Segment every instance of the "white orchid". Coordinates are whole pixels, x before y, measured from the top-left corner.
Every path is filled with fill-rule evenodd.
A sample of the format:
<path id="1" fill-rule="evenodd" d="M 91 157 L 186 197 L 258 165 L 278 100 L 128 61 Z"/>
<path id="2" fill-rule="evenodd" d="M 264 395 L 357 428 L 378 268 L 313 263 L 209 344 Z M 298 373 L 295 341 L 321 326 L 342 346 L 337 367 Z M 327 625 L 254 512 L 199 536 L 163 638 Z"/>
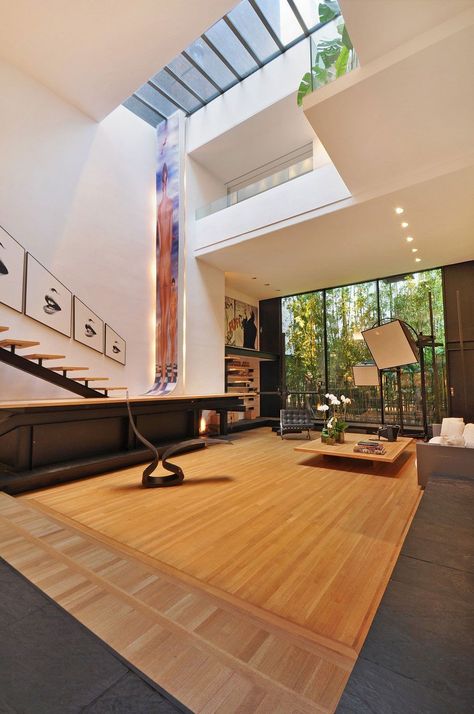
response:
<path id="1" fill-rule="evenodd" d="M 329 406 L 326 404 L 321 404 L 317 406 L 318 411 L 320 411 L 325 412 L 329 410 Z"/>
<path id="2" fill-rule="evenodd" d="M 327 422 L 327 428 L 330 429 L 332 427 L 334 419 L 334 417 L 331 417 Z"/>

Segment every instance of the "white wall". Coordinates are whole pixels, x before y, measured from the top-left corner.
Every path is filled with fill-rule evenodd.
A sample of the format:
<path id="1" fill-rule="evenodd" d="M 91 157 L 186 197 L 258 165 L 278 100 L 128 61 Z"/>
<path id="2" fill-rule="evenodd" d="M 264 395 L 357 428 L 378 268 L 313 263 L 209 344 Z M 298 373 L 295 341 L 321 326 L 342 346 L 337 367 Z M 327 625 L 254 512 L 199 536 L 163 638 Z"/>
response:
<path id="1" fill-rule="evenodd" d="M 5 336 L 40 340 L 40 351 L 66 354 L 65 363 L 90 366 L 89 375 L 110 376 L 109 385 L 128 386 L 132 395 L 143 393 L 152 382 L 154 357 L 155 133 L 153 129 L 121 106 L 98 124 L 10 65 L 0 62 L 0 94 L 2 98 L 2 130 L 0 134 L 0 224 L 127 341 L 127 363 L 124 367 L 0 304 L 0 323 L 12 327 Z M 73 395 L 0 364 L 0 400 L 65 397 Z"/>
<path id="2" fill-rule="evenodd" d="M 225 185 L 187 155 L 186 160 L 186 222 L 184 319 L 182 327 L 184 334 L 183 384 L 175 393 L 200 394 L 222 393 L 224 389 L 225 375 L 224 363 L 225 319 L 225 276 L 223 272 L 195 258 L 194 254 L 195 242 L 195 212 L 197 208 L 214 200 L 225 193 Z"/>

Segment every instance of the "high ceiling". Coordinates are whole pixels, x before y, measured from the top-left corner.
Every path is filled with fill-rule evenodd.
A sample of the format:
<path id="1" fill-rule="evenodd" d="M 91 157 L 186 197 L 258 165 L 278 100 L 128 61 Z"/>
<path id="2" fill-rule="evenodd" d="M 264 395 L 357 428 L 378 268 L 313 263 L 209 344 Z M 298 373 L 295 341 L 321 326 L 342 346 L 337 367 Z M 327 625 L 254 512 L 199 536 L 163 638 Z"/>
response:
<path id="1" fill-rule="evenodd" d="M 155 74 L 128 99 L 123 104 L 150 124 L 155 126 L 179 109 L 189 115 L 198 110 L 309 35 L 321 26 L 316 0 L 241 0 L 232 10 L 198 37 L 181 53 Z"/>
<path id="2" fill-rule="evenodd" d="M 187 0 L 94 0 L 0 0 L 0 57 L 22 70 L 91 117 L 99 121 L 116 108 L 155 72 L 235 5 L 235 0 L 201 0 L 194 2 Z"/>

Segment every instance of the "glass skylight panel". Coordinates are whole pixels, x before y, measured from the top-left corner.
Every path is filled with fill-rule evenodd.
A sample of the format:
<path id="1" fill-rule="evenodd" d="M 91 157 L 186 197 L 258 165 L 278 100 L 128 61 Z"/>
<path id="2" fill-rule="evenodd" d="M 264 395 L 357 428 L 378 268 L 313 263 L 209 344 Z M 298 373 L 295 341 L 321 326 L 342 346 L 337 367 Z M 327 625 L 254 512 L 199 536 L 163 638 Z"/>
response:
<path id="1" fill-rule="evenodd" d="M 151 81 L 163 90 L 170 98 L 175 100 L 186 112 L 191 112 L 202 106 L 202 102 L 198 100 L 184 87 L 169 74 L 165 70 L 161 70 L 158 74 L 153 77 Z"/>
<path id="2" fill-rule="evenodd" d="M 283 45 L 287 46 L 292 43 L 297 39 L 303 37 L 304 33 L 293 11 L 286 0 L 255 0 L 257 4 L 275 33 L 279 38 Z"/>
<path id="3" fill-rule="evenodd" d="M 235 68 L 236 72 L 243 77 L 255 70 L 258 66 L 246 49 L 223 20 L 219 20 L 216 24 L 211 27 L 205 34 L 211 42 L 228 61 L 231 66 Z"/>
<path id="4" fill-rule="evenodd" d="M 242 0 L 227 16 L 259 59 L 263 62 L 267 60 L 271 57 L 279 54 L 279 48 L 252 7 L 247 0 Z"/>
<path id="5" fill-rule="evenodd" d="M 123 102 L 123 105 L 152 126 L 156 127 L 164 118 L 158 114 L 140 101 L 137 97 L 133 95 Z"/>
<path id="6" fill-rule="evenodd" d="M 174 73 L 206 102 L 219 94 L 215 87 L 182 55 L 179 55 L 167 65 Z"/>
<path id="7" fill-rule="evenodd" d="M 186 52 L 199 66 L 203 68 L 204 72 L 224 90 L 236 83 L 237 79 L 234 74 L 230 71 L 213 50 L 206 44 L 202 38 L 198 38 L 194 43 L 187 48 Z"/>
<path id="8" fill-rule="evenodd" d="M 294 0 L 296 6 L 298 10 L 301 15 L 304 22 L 309 31 L 313 29 L 320 23 L 319 18 L 318 5 L 319 3 L 314 0 Z"/>
<path id="9" fill-rule="evenodd" d="M 170 116 L 177 111 L 177 107 L 164 97 L 150 85 L 146 84 L 136 91 L 135 94 L 157 109 L 160 113 L 166 117 Z"/>

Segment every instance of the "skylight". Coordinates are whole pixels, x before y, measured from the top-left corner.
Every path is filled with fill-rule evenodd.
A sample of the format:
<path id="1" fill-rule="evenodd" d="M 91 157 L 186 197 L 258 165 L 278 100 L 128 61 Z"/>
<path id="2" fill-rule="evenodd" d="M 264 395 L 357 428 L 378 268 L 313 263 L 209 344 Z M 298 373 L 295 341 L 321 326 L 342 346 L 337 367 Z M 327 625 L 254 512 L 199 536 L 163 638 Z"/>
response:
<path id="1" fill-rule="evenodd" d="M 193 113 L 318 29 L 321 25 L 318 15 L 318 3 L 313 0 L 242 0 L 235 8 L 211 27 L 124 102 L 125 106 L 153 126 L 164 120 L 179 108 L 188 115 Z"/>

